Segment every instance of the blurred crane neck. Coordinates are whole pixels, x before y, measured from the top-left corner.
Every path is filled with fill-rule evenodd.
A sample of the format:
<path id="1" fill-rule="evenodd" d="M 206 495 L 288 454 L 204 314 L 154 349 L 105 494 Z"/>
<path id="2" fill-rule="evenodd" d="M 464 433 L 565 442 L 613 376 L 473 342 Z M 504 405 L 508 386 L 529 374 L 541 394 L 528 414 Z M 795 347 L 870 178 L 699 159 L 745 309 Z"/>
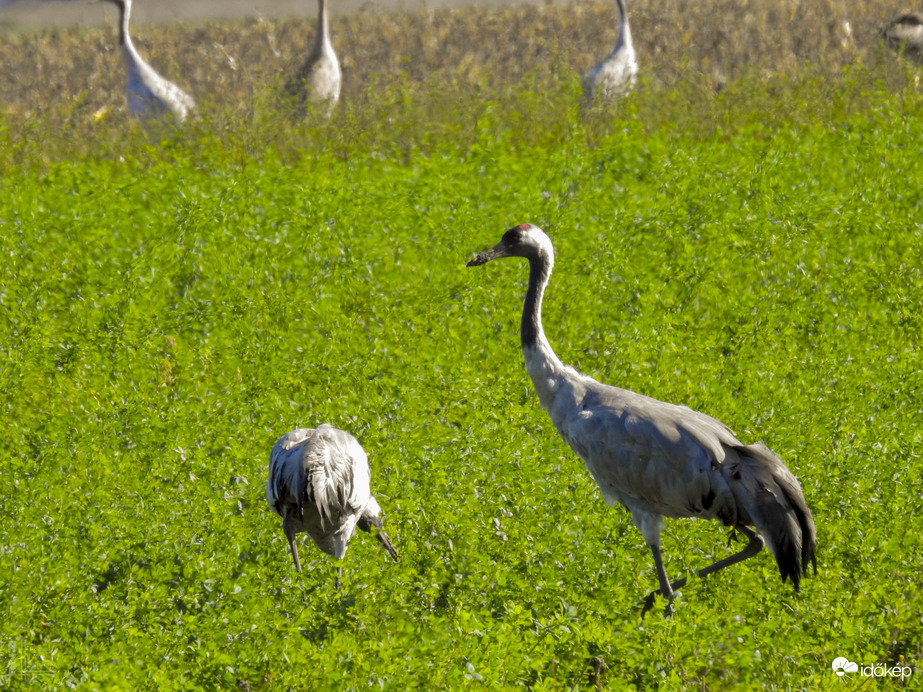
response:
<path id="1" fill-rule="evenodd" d="M 316 35 L 315 52 L 326 46 L 330 46 L 329 29 L 326 7 L 326 0 L 318 0 L 318 19 Z"/>
<path id="2" fill-rule="evenodd" d="M 619 11 L 619 30 L 616 44 L 613 55 L 619 51 L 624 47 L 631 46 L 631 37 L 630 28 L 628 24 L 627 11 L 623 0 L 616 0 Z"/>
<path id="3" fill-rule="evenodd" d="M 119 11 L 119 42 L 121 46 L 130 45 L 129 26 L 131 7 L 131 0 L 123 0 L 117 3 Z"/>

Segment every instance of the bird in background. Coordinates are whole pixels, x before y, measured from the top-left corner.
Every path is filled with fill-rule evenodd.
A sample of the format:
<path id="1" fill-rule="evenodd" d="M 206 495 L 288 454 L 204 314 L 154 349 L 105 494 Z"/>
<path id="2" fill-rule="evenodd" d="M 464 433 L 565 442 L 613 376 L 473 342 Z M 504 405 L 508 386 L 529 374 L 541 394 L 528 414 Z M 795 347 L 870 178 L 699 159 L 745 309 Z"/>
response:
<path id="1" fill-rule="evenodd" d="M 667 599 L 666 616 L 672 615 L 675 590 L 687 584 L 685 578 L 672 582 L 667 577 L 660 549 L 664 517 L 716 519 L 748 538 L 748 544 L 740 551 L 696 572 L 700 578 L 758 554 L 766 543 L 775 558 L 783 581 L 790 578 L 796 592 L 810 562 L 816 570 L 816 535 L 814 522 L 798 482 L 779 457 L 763 444 L 743 445 L 723 423 L 703 413 L 599 382 L 560 362 L 545 337 L 541 320 L 542 299 L 554 264 L 553 246 L 547 235 L 535 225 L 523 224 L 507 230 L 498 244 L 476 256 L 467 266 L 479 266 L 497 258 L 520 257 L 529 261 L 529 280 L 521 320 L 521 344 L 527 370 L 540 400 L 562 438 L 584 462 L 608 505 L 624 505 L 652 553 L 660 587 L 647 597 L 641 615 L 651 608 L 658 593 Z"/>
<path id="2" fill-rule="evenodd" d="M 890 48 L 919 64 L 923 64 L 923 14 L 916 12 L 907 12 L 900 15 L 886 25 L 880 32 L 880 36 Z"/>
<path id="3" fill-rule="evenodd" d="M 295 539 L 298 532 L 307 532 L 319 549 L 339 560 L 343 558 L 356 528 L 374 534 L 385 550 L 397 561 L 398 555 L 389 538 L 382 529 L 382 510 L 370 490 L 370 471 L 366 453 L 353 435 L 323 423 L 315 429 L 296 429 L 280 438 L 271 450 L 266 495 L 269 505 L 283 520 L 282 527 L 290 548 L 296 570 L 302 572 Z M 339 588 L 340 567 L 334 584 Z"/>
<path id="4" fill-rule="evenodd" d="M 99 2 L 110 2 L 119 9 L 119 40 L 127 73 L 127 99 L 131 114 L 142 119 L 160 118 L 170 111 L 181 124 L 195 105 L 193 98 L 179 87 L 161 76 L 142 59 L 133 45 L 129 32 L 130 17 L 132 4 L 130 0 L 95 0 Z"/>
<path id="5" fill-rule="evenodd" d="M 342 76 L 339 63 L 330 40 L 326 7 L 326 0 L 318 0 L 318 13 L 317 26 L 313 48 L 304 64 L 287 82 L 284 89 L 286 94 L 295 99 L 301 111 L 305 109 L 309 102 L 321 108 L 324 116 L 329 117 L 339 98 Z"/>
<path id="6" fill-rule="evenodd" d="M 590 105 L 596 101 L 608 102 L 627 94 L 631 91 L 635 83 L 638 70 L 638 66 L 632 42 L 630 29 L 624 0 L 616 0 L 619 12 L 619 29 L 615 48 L 609 56 L 584 75 L 583 81 L 584 99 Z"/>

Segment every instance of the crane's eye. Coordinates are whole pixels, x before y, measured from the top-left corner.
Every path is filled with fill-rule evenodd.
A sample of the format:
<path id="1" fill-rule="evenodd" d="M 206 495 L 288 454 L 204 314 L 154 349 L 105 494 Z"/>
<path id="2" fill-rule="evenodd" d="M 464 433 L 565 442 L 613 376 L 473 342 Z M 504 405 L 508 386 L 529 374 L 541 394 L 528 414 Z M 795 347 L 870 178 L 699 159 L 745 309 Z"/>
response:
<path id="1" fill-rule="evenodd" d="M 520 242 L 522 237 L 522 226 L 515 227 L 507 231 L 502 238 L 503 243 L 507 245 L 514 245 Z"/>

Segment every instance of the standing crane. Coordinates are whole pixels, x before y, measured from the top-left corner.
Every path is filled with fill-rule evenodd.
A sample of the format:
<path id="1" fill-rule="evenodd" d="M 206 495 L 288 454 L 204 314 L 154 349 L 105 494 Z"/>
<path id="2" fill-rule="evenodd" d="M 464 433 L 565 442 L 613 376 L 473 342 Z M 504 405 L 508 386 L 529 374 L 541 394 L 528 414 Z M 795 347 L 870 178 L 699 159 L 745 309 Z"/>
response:
<path id="1" fill-rule="evenodd" d="M 131 0 L 98 0 L 116 5 L 120 12 L 119 27 L 119 40 L 127 73 L 127 94 L 129 109 L 132 115 L 144 119 L 161 117 L 171 111 L 178 122 L 182 123 L 188 114 L 195 106 L 193 98 L 179 87 L 161 76 L 142 59 L 133 45 L 129 32 Z"/>
<path id="2" fill-rule="evenodd" d="M 916 12 L 907 12 L 899 16 L 890 22 L 881 30 L 880 35 L 889 47 L 919 64 L 923 64 L 923 14 Z"/>
<path id="3" fill-rule="evenodd" d="M 561 363 L 546 339 L 541 322 L 541 303 L 554 263 L 553 245 L 545 233 L 533 224 L 523 224 L 507 230 L 498 244 L 476 256 L 467 266 L 478 266 L 501 257 L 523 257 L 529 261 L 530 274 L 521 320 L 521 344 L 527 370 L 541 402 L 562 438 L 584 462 L 608 505 L 623 504 L 652 552 L 660 587 L 648 596 L 641 615 L 651 608 L 657 593 L 667 599 L 666 615 L 671 616 L 674 591 L 687 583 L 685 578 L 670 583 L 659 551 L 663 517 L 717 519 L 749 539 L 743 550 L 697 571 L 700 578 L 759 553 L 766 543 L 776 560 L 783 582 L 790 577 L 796 593 L 809 562 L 816 568 L 816 535 L 813 519 L 797 480 L 776 455 L 763 444 L 743 445 L 723 423 L 705 414 L 596 381 Z"/>
<path id="4" fill-rule="evenodd" d="M 636 80 L 638 66 L 631 38 L 631 34 L 624 0 L 616 0 L 619 11 L 618 37 L 613 52 L 600 63 L 584 75 L 583 80 L 584 99 L 589 105 L 598 99 L 604 102 L 611 101 L 630 92 Z"/>
<path id="5" fill-rule="evenodd" d="M 319 549 L 339 560 L 345 556 L 349 541 L 357 528 L 370 533 L 375 528 L 375 536 L 387 552 L 397 561 L 398 554 L 382 527 L 382 511 L 370 490 L 370 471 L 366 453 L 353 435 L 323 423 L 316 429 L 295 429 L 278 440 L 271 451 L 266 496 L 270 507 L 283 518 L 282 528 L 289 544 L 296 570 L 302 572 L 294 536 L 299 532 L 307 532 Z M 339 588 L 340 567 L 334 584 Z"/>
<path id="6" fill-rule="evenodd" d="M 326 8 L 326 0 L 318 0 L 318 18 L 314 46 L 306 61 L 287 83 L 284 90 L 291 98 L 296 99 L 300 109 L 304 109 L 309 102 L 322 107 L 324 116 L 329 117 L 339 98 L 342 77 L 339 63 L 330 40 Z"/>

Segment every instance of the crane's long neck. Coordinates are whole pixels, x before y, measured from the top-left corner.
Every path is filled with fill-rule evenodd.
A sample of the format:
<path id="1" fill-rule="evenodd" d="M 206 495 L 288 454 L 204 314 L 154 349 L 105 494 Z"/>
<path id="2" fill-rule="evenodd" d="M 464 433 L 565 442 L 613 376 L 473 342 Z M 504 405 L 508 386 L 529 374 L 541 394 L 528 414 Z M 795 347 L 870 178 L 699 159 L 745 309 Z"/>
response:
<path id="1" fill-rule="evenodd" d="M 543 380 L 546 376 L 563 371 L 563 365 L 553 351 L 544 334 L 541 318 L 541 310 L 544 291 L 550 278 L 553 265 L 553 255 L 542 253 L 529 259 L 530 272 L 528 289 L 524 301 L 521 325 L 521 344 L 527 369 L 537 389 L 541 388 L 538 380 Z M 543 391 L 539 391 L 540 397 Z"/>
<path id="2" fill-rule="evenodd" d="M 326 0 L 318 0 L 318 20 L 315 41 L 314 52 L 318 53 L 322 51 L 324 47 L 330 45 L 329 30 L 326 8 Z"/>
<path id="3" fill-rule="evenodd" d="M 129 25 L 131 9 L 131 0 L 123 0 L 117 4 L 120 12 L 119 31 L 119 41 L 121 46 L 125 47 L 131 45 L 129 33 Z"/>
<path id="4" fill-rule="evenodd" d="M 628 22 L 627 13 L 624 0 L 616 0 L 619 11 L 619 32 L 614 52 L 617 52 L 624 47 L 633 50 L 630 29 Z"/>

